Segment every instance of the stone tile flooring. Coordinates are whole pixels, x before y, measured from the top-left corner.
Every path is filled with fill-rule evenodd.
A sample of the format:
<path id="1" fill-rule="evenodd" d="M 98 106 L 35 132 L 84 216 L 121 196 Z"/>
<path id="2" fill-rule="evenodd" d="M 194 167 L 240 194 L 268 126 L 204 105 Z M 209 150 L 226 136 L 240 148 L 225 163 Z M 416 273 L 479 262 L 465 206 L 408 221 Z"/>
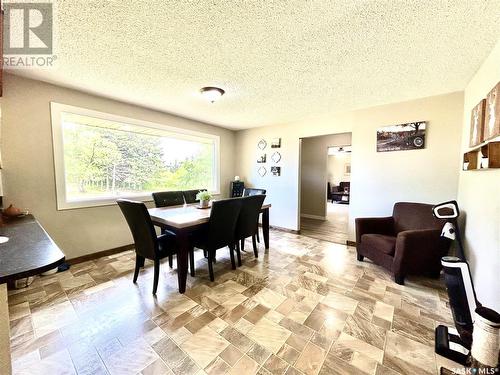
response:
<path id="1" fill-rule="evenodd" d="M 230 267 L 228 250 L 217 251 L 216 281 L 212 283 L 208 280 L 207 265 L 201 251 L 197 252 L 197 277 L 188 277 L 188 288 L 184 295 L 177 293 L 177 273 L 163 261 L 157 298 L 152 297 L 152 266 L 148 261 L 135 286 L 131 281 L 135 254 L 130 251 L 75 265 L 69 271 L 36 279 L 29 288 L 9 292 L 13 370 L 16 374 L 255 374 L 437 374 L 440 366 L 459 367 L 434 353 L 434 327 L 441 323 L 452 324 L 446 293 L 440 281 L 421 278 L 409 278 L 405 286 L 396 285 L 386 271 L 368 262 L 356 262 L 354 248 L 279 231 L 271 231 L 271 250 L 266 254 L 260 244 L 260 257 L 255 259 L 252 252 L 244 253 L 243 266 L 234 271 Z"/>

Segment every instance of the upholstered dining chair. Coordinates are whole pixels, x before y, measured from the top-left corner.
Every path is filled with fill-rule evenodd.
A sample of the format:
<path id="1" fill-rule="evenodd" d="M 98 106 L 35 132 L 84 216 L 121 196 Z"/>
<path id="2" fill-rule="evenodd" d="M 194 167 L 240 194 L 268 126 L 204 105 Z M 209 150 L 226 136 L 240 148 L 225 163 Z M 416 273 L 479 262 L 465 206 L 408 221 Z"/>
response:
<path id="1" fill-rule="evenodd" d="M 152 193 L 153 198 L 156 207 L 166 207 L 184 205 L 184 196 L 182 191 L 165 191 L 163 192 L 158 192 Z M 169 258 L 169 267 L 172 268 L 173 266 L 173 255 L 169 255 L 168 260 Z M 166 232 L 162 228 L 162 233 Z"/>
<path id="2" fill-rule="evenodd" d="M 234 257 L 235 233 L 236 225 L 242 204 L 240 198 L 232 198 L 215 201 L 213 201 L 208 225 L 196 232 L 192 234 L 191 243 L 194 248 L 202 249 L 207 252 L 210 280 L 214 281 L 213 263 L 215 259 L 216 250 L 225 247 L 229 247 L 232 267 L 234 270 L 236 267 Z M 190 252 L 191 262 L 194 263 L 194 255 L 193 248 Z M 190 275 L 194 276 L 194 269 L 192 266 Z"/>
<path id="3" fill-rule="evenodd" d="M 160 260 L 175 253 L 175 233 L 167 232 L 157 236 L 148 211 L 144 203 L 120 198 L 117 202 L 127 222 L 132 234 L 134 240 L 136 256 L 135 270 L 134 271 L 133 282 L 136 283 L 140 268 L 144 266 L 145 259 L 153 260 L 154 266 L 153 295 L 156 295 L 158 283 L 160 266 Z M 190 266 L 193 267 L 193 262 Z"/>
<path id="4" fill-rule="evenodd" d="M 236 227 L 236 249 L 238 261 L 238 266 L 241 266 L 240 241 L 243 243 L 247 237 L 251 237 L 255 257 L 258 257 L 258 250 L 256 242 L 256 237 L 258 230 L 258 223 L 260 211 L 266 195 L 252 195 L 241 198 L 242 205 Z"/>
<path id="5" fill-rule="evenodd" d="M 265 189 L 253 188 L 245 188 L 243 192 L 243 197 L 257 195 L 264 195 L 266 194 L 266 190 Z"/>
<path id="6" fill-rule="evenodd" d="M 194 189 L 196 190 L 191 190 L 183 191 L 184 199 L 187 204 L 190 204 L 195 203 L 200 201 L 196 199 L 196 195 L 200 192 L 202 191 L 206 191 L 208 189 Z"/>
<path id="7" fill-rule="evenodd" d="M 152 194 L 156 207 L 166 207 L 180 205 L 184 205 L 184 196 L 182 191 L 165 191 L 163 192 L 156 192 Z"/>
<path id="8" fill-rule="evenodd" d="M 243 197 L 257 195 L 266 195 L 266 189 L 252 188 L 245 188 L 243 192 Z M 257 227 L 256 238 L 258 243 L 260 243 L 260 238 L 258 229 Z M 244 239 L 241 243 L 241 247 L 244 251 Z"/>

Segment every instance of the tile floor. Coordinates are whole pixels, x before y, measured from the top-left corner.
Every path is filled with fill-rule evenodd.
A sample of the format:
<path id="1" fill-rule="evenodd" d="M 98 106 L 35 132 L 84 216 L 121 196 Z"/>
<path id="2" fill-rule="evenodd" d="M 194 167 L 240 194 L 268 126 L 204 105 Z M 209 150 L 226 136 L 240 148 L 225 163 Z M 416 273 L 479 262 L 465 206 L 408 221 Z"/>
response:
<path id="1" fill-rule="evenodd" d="M 184 295 L 178 294 L 176 271 L 163 262 L 157 299 L 152 297 L 152 270 L 150 262 L 141 273 L 137 285 L 132 284 L 134 253 L 130 251 L 75 265 L 69 271 L 37 279 L 29 288 L 9 292 L 13 369 L 15 374 L 255 374 L 437 374 L 440 366 L 458 367 L 434 353 L 434 327 L 440 323 L 452 323 L 445 290 L 439 281 L 420 278 L 409 278 L 405 286 L 396 285 L 384 270 L 368 262 L 356 262 L 354 248 L 284 232 L 271 231 L 271 249 L 266 255 L 261 244 L 259 258 L 255 259 L 252 252 L 245 253 L 243 266 L 232 272 L 227 250 L 217 251 L 216 282 L 209 282 L 206 262 L 201 253 L 197 254 L 197 277 L 188 277 L 188 289 Z"/>

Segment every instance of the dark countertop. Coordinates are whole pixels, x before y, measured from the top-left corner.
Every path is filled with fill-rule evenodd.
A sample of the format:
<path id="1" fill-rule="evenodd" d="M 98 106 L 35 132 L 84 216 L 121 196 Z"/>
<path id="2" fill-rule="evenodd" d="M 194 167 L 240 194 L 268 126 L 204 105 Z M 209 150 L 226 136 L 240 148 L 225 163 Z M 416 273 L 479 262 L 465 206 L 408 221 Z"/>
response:
<path id="1" fill-rule="evenodd" d="M 5 243 L 0 243 L 0 283 L 3 283 L 25 277 L 33 276 L 52 269 L 64 262 L 65 257 L 62 252 L 32 215 L 28 215 L 22 218 L 13 220 L 5 225 L 0 227 L 0 236 L 4 236 L 9 237 L 9 241 Z"/>

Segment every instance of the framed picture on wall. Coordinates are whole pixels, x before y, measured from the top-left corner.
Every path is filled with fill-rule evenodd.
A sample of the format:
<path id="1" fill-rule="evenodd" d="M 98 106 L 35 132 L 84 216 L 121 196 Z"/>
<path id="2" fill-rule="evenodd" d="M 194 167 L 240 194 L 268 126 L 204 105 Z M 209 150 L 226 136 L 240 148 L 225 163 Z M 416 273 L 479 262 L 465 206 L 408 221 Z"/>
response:
<path id="1" fill-rule="evenodd" d="M 344 166 L 344 175 L 350 175 L 351 173 L 351 165 L 350 163 L 346 163 Z"/>
<path id="2" fill-rule="evenodd" d="M 469 146 L 473 147 L 483 142 L 484 138 L 483 129 L 484 131 L 485 108 L 486 100 L 484 99 L 472 109 L 471 115 L 470 138 Z"/>
<path id="3" fill-rule="evenodd" d="M 485 109 L 484 137 L 483 137 L 485 141 L 500 136 L 500 81 L 488 94 L 486 98 Z"/>
<path id="4" fill-rule="evenodd" d="M 387 126 L 377 129 L 377 152 L 397 151 L 406 150 L 422 149 L 425 148 L 426 122 L 424 121 L 417 122 L 414 122 L 402 124 Z"/>

